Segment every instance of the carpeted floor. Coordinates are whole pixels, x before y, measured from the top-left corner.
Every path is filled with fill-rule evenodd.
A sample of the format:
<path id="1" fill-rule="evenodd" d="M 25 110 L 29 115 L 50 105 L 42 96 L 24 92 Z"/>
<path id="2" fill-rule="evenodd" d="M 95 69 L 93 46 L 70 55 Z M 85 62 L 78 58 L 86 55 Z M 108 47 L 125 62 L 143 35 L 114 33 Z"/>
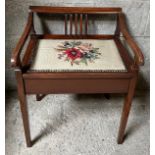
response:
<path id="1" fill-rule="evenodd" d="M 105 99 L 104 95 L 48 95 L 40 102 L 35 101 L 35 96 L 29 96 L 28 101 L 32 138 L 35 142 L 32 148 L 26 148 L 21 117 L 17 96 L 16 92 L 7 92 L 6 95 L 6 155 L 149 155 L 149 93 L 141 92 L 143 93 L 138 93 L 134 100 L 129 119 L 127 129 L 127 134 L 125 142 L 120 146 L 116 142 L 121 112 L 124 98 L 121 96 L 112 95 L 110 100 Z"/>

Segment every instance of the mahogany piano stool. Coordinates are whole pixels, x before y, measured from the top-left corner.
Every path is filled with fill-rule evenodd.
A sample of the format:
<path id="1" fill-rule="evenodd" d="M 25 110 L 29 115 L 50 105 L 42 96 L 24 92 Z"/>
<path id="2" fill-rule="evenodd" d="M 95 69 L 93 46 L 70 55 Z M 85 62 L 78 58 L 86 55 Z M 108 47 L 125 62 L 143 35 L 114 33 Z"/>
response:
<path id="1" fill-rule="evenodd" d="M 11 61 L 11 65 L 14 69 L 16 77 L 18 93 L 26 141 L 28 147 L 32 147 L 32 141 L 30 135 L 30 133 L 26 95 L 35 94 L 38 101 L 48 94 L 62 94 L 66 93 L 79 94 L 103 93 L 107 94 L 112 93 L 122 93 L 126 94 L 123 108 L 120 123 L 117 142 L 119 144 L 123 144 L 125 130 L 135 90 L 138 75 L 139 67 L 144 64 L 144 58 L 141 50 L 128 31 L 125 19 L 125 15 L 122 11 L 122 8 L 92 7 L 61 7 L 39 6 L 30 6 L 27 24 L 22 35 L 17 44 L 12 54 Z M 64 16 L 64 34 L 37 34 L 35 30 L 34 21 L 34 14 L 54 14 Z M 107 15 L 111 14 L 116 17 L 116 28 L 114 34 L 88 34 L 88 27 L 89 23 L 88 18 L 92 15 L 97 15 L 99 14 Z M 132 57 L 129 52 L 120 39 L 122 36 L 131 49 L 134 56 Z M 23 58 L 21 60 L 21 52 L 27 40 L 28 40 L 28 44 L 26 47 Z"/>

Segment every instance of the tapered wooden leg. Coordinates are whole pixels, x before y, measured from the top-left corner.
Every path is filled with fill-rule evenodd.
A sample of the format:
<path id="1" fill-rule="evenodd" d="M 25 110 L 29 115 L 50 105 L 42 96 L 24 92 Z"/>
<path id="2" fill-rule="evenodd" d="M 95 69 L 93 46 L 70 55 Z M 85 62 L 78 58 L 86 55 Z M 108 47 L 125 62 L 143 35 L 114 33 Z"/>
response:
<path id="1" fill-rule="evenodd" d="M 24 129 L 25 135 L 27 146 L 27 147 L 31 147 L 32 146 L 30 134 L 29 124 L 28 115 L 27 105 L 25 92 L 24 87 L 22 75 L 20 70 L 16 70 L 16 76 L 17 82 L 18 94 L 20 102 L 20 107 L 22 116 Z"/>
<path id="2" fill-rule="evenodd" d="M 130 83 L 129 88 L 128 94 L 126 95 L 125 102 L 124 104 L 121 118 L 119 131 L 118 135 L 118 139 L 117 140 L 118 144 L 122 144 L 124 139 L 124 134 L 128 118 L 132 102 L 133 97 L 134 95 L 135 89 L 137 78 L 133 78 Z"/>
<path id="3" fill-rule="evenodd" d="M 46 95 L 47 94 L 36 94 L 36 99 L 37 101 L 41 101 Z"/>
<path id="4" fill-rule="evenodd" d="M 109 100 L 110 98 L 110 94 L 108 93 L 106 93 L 104 94 L 105 98 Z"/>

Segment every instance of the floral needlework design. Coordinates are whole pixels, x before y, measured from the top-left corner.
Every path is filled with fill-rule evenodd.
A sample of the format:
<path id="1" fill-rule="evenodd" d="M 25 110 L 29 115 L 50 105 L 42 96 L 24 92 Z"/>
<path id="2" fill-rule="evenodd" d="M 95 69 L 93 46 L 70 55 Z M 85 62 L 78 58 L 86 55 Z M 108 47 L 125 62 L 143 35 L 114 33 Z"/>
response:
<path id="1" fill-rule="evenodd" d="M 64 41 L 66 42 L 59 43 L 56 47 L 55 49 L 58 51 L 59 51 L 58 56 L 59 59 L 64 59 L 62 60 L 67 61 L 71 63 L 72 66 L 73 64 L 80 65 L 78 64 L 83 63 L 87 65 L 89 64 L 87 63 L 94 63 L 96 59 L 99 59 L 101 54 L 99 51 L 99 48 L 97 48 L 93 47 L 91 43 L 83 43 L 80 41 Z"/>

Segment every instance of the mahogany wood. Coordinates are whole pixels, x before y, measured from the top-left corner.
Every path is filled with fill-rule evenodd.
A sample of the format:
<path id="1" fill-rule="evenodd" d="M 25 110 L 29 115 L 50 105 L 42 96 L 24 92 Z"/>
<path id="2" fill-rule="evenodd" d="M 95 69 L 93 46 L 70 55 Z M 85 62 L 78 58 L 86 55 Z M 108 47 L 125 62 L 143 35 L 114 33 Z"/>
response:
<path id="1" fill-rule="evenodd" d="M 72 35 L 72 26 L 73 16 L 74 15 L 70 14 L 70 35 Z"/>
<path id="2" fill-rule="evenodd" d="M 86 34 L 80 35 L 69 35 L 55 34 L 43 34 L 45 35 L 41 34 L 36 34 L 38 35 L 34 35 L 39 39 L 107 39 L 105 40 L 110 39 L 114 39 L 115 37 L 115 36 L 110 34 L 102 35 L 98 34 L 100 35 L 93 35 L 89 34 L 85 35 Z"/>
<path id="3" fill-rule="evenodd" d="M 114 40 L 117 46 L 121 56 L 123 60 L 125 65 L 126 65 L 126 69 L 127 68 L 130 73 L 132 68 L 131 67 L 134 62 L 133 61 L 129 55 L 127 50 L 126 49 L 122 44 L 119 38 L 115 38 Z"/>
<path id="4" fill-rule="evenodd" d="M 65 35 L 67 35 L 67 14 L 65 14 Z"/>
<path id="5" fill-rule="evenodd" d="M 17 44 L 15 49 L 14 50 L 12 54 L 11 61 L 12 68 L 13 67 L 19 67 L 21 66 L 20 61 L 20 57 L 21 51 L 24 45 L 24 43 L 25 43 L 28 36 L 32 28 L 33 23 L 32 12 L 30 12 L 28 17 L 28 21 L 23 33 Z"/>
<path id="6" fill-rule="evenodd" d="M 36 34 L 35 27 L 34 26 L 35 24 L 33 18 L 34 20 L 34 13 L 32 11 L 32 33 L 35 34 Z"/>
<path id="7" fill-rule="evenodd" d="M 129 81 L 129 79 L 88 79 L 90 78 L 84 79 L 70 79 L 68 76 L 68 79 L 27 79 L 23 80 L 25 81 L 25 85 L 26 93 L 29 94 L 36 94 L 34 93 L 41 94 L 50 94 L 54 93 L 58 94 L 73 93 L 87 93 L 85 94 L 92 93 L 127 93 L 128 89 Z"/>
<path id="8" fill-rule="evenodd" d="M 29 127 L 28 112 L 26 100 L 26 96 L 24 88 L 23 78 L 22 77 L 22 73 L 20 69 L 16 69 L 15 73 L 16 75 L 18 95 L 19 96 L 20 106 L 22 116 L 24 129 L 26 141 L 28 147 L 31 147 L 32 143 L 31 142 L 30 131 Z"/>
<path id="9" fill-rule="evenodd" d="M 105 98 L 109 100 L 111 97 L 109 93 L 106 93 L 104 94 Z"/>
<path id="10" fill-rule="evenodd" d="M 25 134 L 27 146 L 31 146 L 32 144 L 30 136 L 30 131 L 29 127 L 28 114 L 26 99 L 26 94 L 35 94 L 37 100 L 41 100 L 45 95 L 40 95 L 40 94 L 63 93 L 126 93 L 126 97 L 122 113 L 121 120 L 118 137 L 118 144 L 122 143 L 124 138 L 124 134 L 130 110 L 132 99 L 134 95 L 134 92 L 138 75 L 139 65 L 144 65 L 144 58 L 142 53 L 140 49 L 129 33 L 125 22 L 124 15 L 121 8 L 104 8 L 82 7 L 60 7 L 38 6 L 30 6 L 30 11 L 27 24 L 22 35 L 17 44 L 12 54 L 11 61 L 11 65 L 15 68 L 15 72 L 17 81 L 17 85 L 20 104 L 24 127 Z M 33 53 L 39 39 L 112 39 L 114 40 L 122 58 L 127 70 L 126 72 L 34 72 L 30 71 L 28 67 L 30 63 L 30 59 Z M 49 13 L 64 14 L 64 35 L 54 34 L 36 34 L 34 28 L 33 17 L 33 13 Z M 117 23 L 116 27 L 115 34 L 111 34 L 107 35 L 96 34 L 92 35 L 88 34 L 88 14 L 115 14 L 117 17 Z M 135 56 L 134 59 L 130 57 L 126 48 L 124 47 L 119 38 L 121 31 L 126 41 L 130 46 L 133 51 Z M 21 51 L 26 41 L 29 36 L 30 36 L 30 40 L 26 49 L 22 62 L 20 61 L 20 57 Z M 70 28 L 68 33 L 68 23 L 70 24 Z M 75 33 L 73 33 L 73 26 L 75 26 Z M 34 35 L 30 35 L 31 30 Z"/>
<path id="11" fill-rule="evenodd" d="M 120 13 L 119 16 L 119 24 L 120 30 L 123 34 L 128 44 L 129 44 L 133 51 L 136 57 L 136 61 L 138 62 L 135 62 L 139 65 L 143 65 L 144 63 L 144 57 L 141 50 L 131 36 L 128 31 L 127 28 L 125 20 L 125 15 L 122 13 Z"/>
<path id="12" fill-rule="evenodd" d="M 88 27 L 87 29 L 88 25 L 88 16 L 89 15 L 85 14 L 85 33 L 87 36 L 87 31 Z"/>
<path id="13" fill-rule="evenodd" d="M 119 19 L 119 15 L 117 15 L 117 23 L 115 32 L 115 36 L 120 37 L 120 32 Z"/>
<path id="14" fill-rule="evenodd" d="M 79 34 L 78 33 L 78 14 L 75 14 L 75 35 Z"/>
<path id="15" fill-rule="evenodd" d="M 136 75 L 135 74 L 131 72 L 121 72 L 123 73 L 115 72 L 117 73 L 113 72 L 38 72 L 28 71 L 25 73 L 23 73 L 23 77 L 25 80 L 28 79 L 66 79 L 70 78 L 75 79 L 83 79 L 87 78 L 92 79 L 116 79 L 118 78 L 123 79 L 127 79 L 125 78 L 129 79 Z"/>
<path id="16" fill-rule="evenodd" d="M 92 14 L 93 12 L 93 14 L 108 13 L 119 13 L 123 10 L 121 8 L 117 7 L 111 7 L 107 8 L 103 7 L 58 7 L 42 6 L 30 6 L 30 10 L 33 12 L 42 13 L 55 13 L 59 14 L 66 13 L 70 14 L 71 13 L 88 13 Z"/>
<path id="17" fill-rule="evenodd" d="M 136 76 L 130 80 L 129 89 L 127 94 L 125 100 L 122 112 L 121 120 L 120 125 L 118 136 L 118 141 L 117 139 L 118 144 L 124 143 L 123 142 L 124 138 L 124 134 L 128 118 L 132 102 L 132 101 L 134 94 L 137 80 L 137 76 Z"/>
<path id="18" fill-rule="evenodd" d="M 22 62 L 22 66 L 25 67 L 29 65 L 30 65 L 30 59 L 35 48 L 37 44 L 37 40 L 38 41 L 35 37 L 31 37 L 30 41 L 25 52 Z"/>
<path id="19" fill-rule="evenodd" d="M 80 14 L 80 35 L 82 35 L 83 31 L 83 14 Z"/>
<path id="20" fill-rule="evenodd" d="M 37 94 L 36 96 L 36 100 L 39 101 L 40 101 L 47 95 L 45 94 Z"/>

